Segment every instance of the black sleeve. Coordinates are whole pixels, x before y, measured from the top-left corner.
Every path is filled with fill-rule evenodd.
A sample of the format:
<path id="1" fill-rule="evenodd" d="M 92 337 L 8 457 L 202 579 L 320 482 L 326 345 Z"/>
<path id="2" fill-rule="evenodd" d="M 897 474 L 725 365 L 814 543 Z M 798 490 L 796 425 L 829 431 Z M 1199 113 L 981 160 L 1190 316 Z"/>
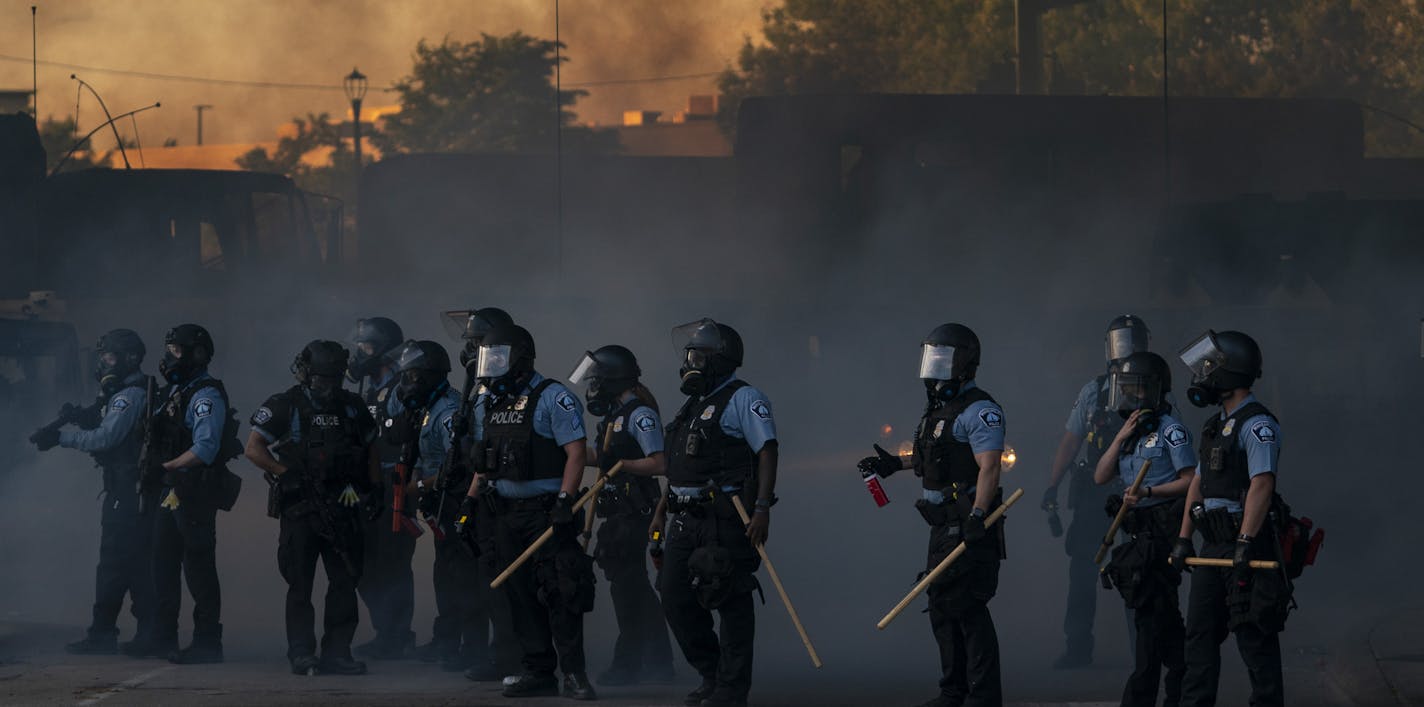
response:
<path id="1" fill-rule="evenodd" d="M 371 444 L 378 436 L 378 429 L 377 424 L 364 402 L 359 397 L 353 395 L 349 404 L 350 409 L 354 412 L 356 425 L 360 439 L 363 444 Z"/>
<path id="2" fill-rule="evenodd" d="M 286 392 L 271 396 L 255 411 L 250 419 L 250 426 L 266 439 L 269 443 L 277 441 L 289 432 L 291 421 L 291 403 Z"/>

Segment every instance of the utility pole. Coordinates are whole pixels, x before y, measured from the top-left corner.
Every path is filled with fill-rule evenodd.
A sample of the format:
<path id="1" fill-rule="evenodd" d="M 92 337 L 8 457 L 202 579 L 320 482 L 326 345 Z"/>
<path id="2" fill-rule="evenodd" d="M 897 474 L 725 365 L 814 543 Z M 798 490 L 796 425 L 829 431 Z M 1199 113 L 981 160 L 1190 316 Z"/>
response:
<path id="1" fill-rule="evenodd" d="M 197 114 L 197 137 L 196 144 L 199 146 L 203 145 L 203 114 L 204 110 L 214 109 L 214 105 L 202 104 L 193 106 Z"/>

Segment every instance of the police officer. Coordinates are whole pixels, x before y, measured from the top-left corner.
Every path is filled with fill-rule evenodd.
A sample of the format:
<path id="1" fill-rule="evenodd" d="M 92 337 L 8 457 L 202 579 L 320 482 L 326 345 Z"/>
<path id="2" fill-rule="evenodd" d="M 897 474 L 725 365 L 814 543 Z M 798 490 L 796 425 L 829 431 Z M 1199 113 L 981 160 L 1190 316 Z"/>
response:
<path id="1" fill-rule="evenodd" d="M 1235 633 L 1239 651 L 1251 680 L 1251 705 L 1284 705 L 1279 635 L 1290 608 L 1292 587 L 1281 570 L 1251 570 L 1251 560 L 1280 560 L 1277 524 L 1286 520 L 1277 505 L 1276 480 L 1280 450 L 1280 430 L 1275 417 L 1250 391 L 1262 368 L 1262 351 L 1253 339 L 1238 331 L 1207 332 L 1183 350 L 1180 357 L 1194 375 L 1187 396 L 1196 407 L 1219 406 L 1222 411 L 1205 422 L 1200 448 L 1201 467 L 1190 488 L 1171 562 L 1180 567 L 1193 552 L 1192 532 L 1199 529 L 1203 536 L 1202 557 L 1232 559 L 1233 569 L 1198 567 L 1192 573 L 1186 628 L 1186 670 L 1182 705 L 1215 705 L 1220 671 L 1220 646 L 1229 631 Z"/>
<path id="2" fill-rule="evenodd" d="M 215 352 L 213 340 L 204 328 L 195 324 L 183 324 L 169 330 L 165 337 L 166 351 L 159 370 L 168 385 L 161 398 L 162 405 L 150 422 L 153 427 L 148 455 L 155 468 L 145 469 L 145 488 L 159 488 L 163 500 L 155 513 L 153 565 L 156 597 L 154 633 L 156 645 L 176 647 L 181 593 L 180 578 L 185 578 L 193 601 L 193 639 L 189 647 L 169 653 L 169 661 L 181 664 L 212 663 L 223 661 L 220 587 L 216 565 L 216 513 L 223 504 L 222 475 L 227 473 L 226 462 L 241 453 L 242 445 L 236 438 L 237 423 L 222 382 L 209 375 L 208 366 Z"/>
<path id="3" fill-rule="evenodd" d="M 510 603 L 514 627 L 523 648 L 523 674 L 505 686 L 504 697 L 563 696 L 578 700 L 594 700 L 597 696 L 585 673 L 583 615 L 592 609 L 594 596 L 592 562 L 577 543 L 579 515 L 572 511 L 587 456 L 581 404 L 565 386 L 541 375 L 534 369 L 535 347 L 531 333 L 516 324 L 494 327 L 485 337 L 479 349 L 476 374 L 490 393 L 485 402 L 481 445 L 471 454 L 479 477 L 476 493 L 493 526 L 495 554 L 499 567 L 507 567 L 552 524 L 554 537 L 501 586 Z M 557 666 L 563 673 L 562 690 L 553 673 Z"/>
<path id="4" fill-rule="evenodd" d="M 412 562 L 419 530 L 413 523 L 414 508 L 410 506 L 398 531 L 391 530 L 396 470 L 400 447 L 387 437 L 391 421 L 388 409 L 395 397 L 393 391 L 399 381 L 394 360 L 404 342 L 403 332 L 395 322 L 385 316 L 358 319 L 350 338 L 354 348 L 346 377 L 359 386 L 360 392 L 381 436 L 376 445 L 381 467 L 381 514 L 365 521 L 363 542 L 364 554 L 363 572 L 358 585 L 360 596 L 367 608 L 375 635 L 374 639 L 356 648 L 356 654 L 375 659 L 399 659 L 413 655 L 415 635 L 411 628 L 414 602 L 414 582 Z"/>
<path id="5" fill-rule="evenodd" d="M 153 610 L 151 520 L 141 516 L 138 494 L 139 460 L 152 381 L 139 369 L 147 350 L 137 333 L 128 329 L 115 329 L 100 337 L 95 349 L 98 356 L 95 375 L 101 390 L 98 425 L 81 425 L 89 429 L 62 429 L 50 426 L 37 431 L 32 439 L 41 451 L 60 446 L 90 453 L 102 471 L 104 499 L 101 514 L 101 537 L 92 620 L 85 639 L 66 645 L 66 651 L 76 654 L 112 654 L 119 651 L 117 621 L 126 594 L 130 595 L 130 609 L 137 622 L 134 638 L 121 646 L 124 653 L 135 657 L 151 655 L 157 650 L 152 641 L 152 614 Z"/>
<path id="6" fill-rule="evenodd" d="M 931 528 L 926 569 L 933 569 L 963 541 L 968 550 L 928 590 L 930 620 L 939 649 L 941 666 L 940 695 L 921 706 L 1002 705 L 999 647 L 995 629 L 987 604 L 997 591 L 1000 560 L 1004 557 L 1003 522 L 986 530 L 985 516 L 1003 502 L 999 482 L 1006 421 L 1002 408 L 974 380 L 980 360 L 980 343 L 975 333 L 964 325 L 949 322 L 934 329 L 923 339 L 920 375 L 927 392 L 927 406 L 915 436 L 914 453 L 905 458 L 877 449 L 878 455 L 861 460 L 860 469 L 888 476 L 901 468 L 911 468 L 922 478 L 923 496 L 915 505 Z"/>
<path id="7" fill-rule="evenodd" d="M 1181 502 L 1193 480 L 1197 461 L 1187 429 L 1172 415 L 1167 396 L 1172 384 L 1168 363 L 1153 352 L 1136 352 L 1123 359 L 1109 377 L 1107 407 L 1126 420 L 1097 463 L 1093 479 L 1099 486 L 1117 481 L 1129 490 L 1121 497 L 1111 497 L 1107 511 L 1114 516 L 1121 505 L 1129 507 L 1122 526 L 1127 541 L 1115 547 L 1104 573 L 1118 590 L 1132 613 L 1135 630 L 1135 667 L 1124 688 L 1121 704 L 1127 707 L 1151 707 L 1156 705 L 1161 667 L 1166 666 L 1165 705 L 1179 705 L 1185 665 L 1183 655 L 1184 629 L 1178 598 L 1180 571 L 1167 562 L 1185 505 Z M 1151 464 L 1137 493 L 1130 491 L 1136 478 L 1146 464 Z"/>
<path id="8" fill-rule="evenodd" d="M 1128 314 L 1112 319 L 1105 336 L 1105 356 L 1108 370 L 1083 386 L 1074 404 L 1052 465 L 1050 483 L 1043 496 L 1041 508 L 1056 514 L 1061 483 L 1067 474 L 1069 483 L 1068 508 L 1074 511 L 1065 539 L 1065 549 L 1070 558 L 1066 609 L 1063 626 L 1066 641 L 1065 650 L 1053 663 L 1055 669 L 1073 669 L 1091 665 L 1095 646 L 1093 632 L 1097 600 L 1098 568 L 1094 558 L 1111 523 L 1100 511 L 1108 497 L 1119 490 L 1115 481 L 1099 488 L 1093 482 L 1094 471 L 1101 457 L 1122 426 L 1123 420 L 1115 410 L 1107 408 L 1109 374 L 1120 362 L 1133 353 L 1148 351 L 1150 332 L 1141 318 Z"/>
<path id="9" fill-rule="evenodd" d="M 360 497 L 373 491 L 379 468 L 372 447 L 376 434 L 375 423 L 359 395 L 343 390 L 340 383 L 348 364 L 348 352 L 337 342 L 317 340 L 306 345 L 291 365 L 298 384 L 268 398 L 252 417 L 245 456 L 268 474 L 276 496 L 269 503 L 269 513 L 281 518 L 277 565 L 289 586 L 286 603 L 287 654 L 293 674 L 365 674 L 366 665 L 351 658 L 351 642 L 360 617 L 356 591 L 362 563 Z M 318 561 L 324 565 L 328 584 L 320 656 L 318 660 L 311 593 Z M 274 447 L 280 461 L 268 448 Z"/>
<path id="10" fill-rule="evenodd" d="M 760 589 L 754 574 L 760 562 L 754 546 L 767 540 L 777 472 L 778 446 L 771 404 L 762 392 L 736 377 L 735 370 L 743 364 L 743 341 L 732 327 L 706 318 L 675 328 L 674 337 L 682 340 L 681 391 L 689 397 L 665 431 L 668 437 L 668 493 L 657 512 L 651 529 L 667 531 L 659 584 L 666 619 L 689 664 L 701 675 L 701 685 L 686 696 L 685 704 L 713 707 L 745 704 L 751 686 L 755 625 L 752 591 Z M 739 494 L 752 516 L 745 529 L 730 496 Z M 713 610 L 720 616 L 720 635 L 713 630 Z"/>
<path id="11" fill-rule="evenodd" d="M 661 604 L 648 578 L 646 551 L 648 526 L 663 494 L 655 477 L 666 474 L 662 424 L 651 393 L 639 381 L 641 370 L 633 353 L 623 346 L 609 345 L 585 354 L 569 379 L 571 384 L 587 383 L 585 399 L 589 413 L 602 418 L 589 451 L 589 466 L 597 466 L 603 474 L 622 461 L 621 473 L 604 486 L 597 499 L 595 514 L 602 519 L 593 556 L 608 580 L 619 630 L 611 666 L 597 678 L 600 685 L 617 686 L 643 682 L 664 684 L 672 680 L 671 648 Z"/>

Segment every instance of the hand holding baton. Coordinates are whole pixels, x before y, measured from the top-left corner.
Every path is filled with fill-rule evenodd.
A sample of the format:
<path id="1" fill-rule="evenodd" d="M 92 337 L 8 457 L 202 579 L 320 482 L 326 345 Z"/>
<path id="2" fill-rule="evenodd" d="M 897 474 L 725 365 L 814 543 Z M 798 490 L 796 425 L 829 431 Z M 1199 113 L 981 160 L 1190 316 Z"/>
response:
<path id="1" fill-rule="evenodd" d="M 787 609 L 792 622 L 809 654 L 814 667 L 821 668 L 823 664 L 818 655 L 769 557 L 762 544 L 757 544 L 755 547 L 779 595 Z M 751 521 L 739 496 L 732 494 L 731 499 L 744 525 L 748 527 Z"/>
<path id="2" fill-rule="evenodd" d="M 1225 568 L 1229 569 L 1235 567 L 1232 559 L 1217 558 L 1187 557 L 1185 561 L 1186 566 L 1195 566 Z M 1250 568 L 1260 570 L 1276 570 L 1280 569 L 1280 563 L 1276 561 L 1262 561 L 1254 560 L 1249 562 Z"/>
<path id="3" fill-rule="evenodd" d="M 920 580 L 910 592 L 883 618 L 877 624 L 877 628 L 882 630 L 908 607 L 910 603 L 922 593 L 960 557 L 967 549 L 967 544 L 961 541 L 956 548 Z M 1024 495 L 1024 491 L 1020 487 L 996 509 L 985 518 L 984 524 L 987 529 L 998 522 L 1010 507 Z"/>
<path id="4" fill-rule="evenodd" d="M 553 537 L 555 529 L 552 525 L 542 533 L 530 546 L 490 583 L 490 588 L 498 588 L 516 571 L 531 558 L 545 544 Z M 590 488 L 574 503 L 572 511 L 576 513 L 595 498 L 604 485 L 621 470 L 624 462 L 620 461 L 610 469 L 608 473 L 598 478 Z"/>
<path id="5" fill-rule="evenodd" d="M 1128 504 L 1124 503 L 1119 509 L 1094 558 L 1094 565 L 1100 565 L 1115 542 L 1116 536 L 1129 510 Z M 1138 494 L 1148 472 L 1152 465 L 1152 459 L 1147 459 L 1139 471 L 1127 493 L 1134 496 Z"/>
<path id="6" fill-rule="evenodd" d="M 593 529 L 595 518 L 595 513 L 591 511 L 586 516 L 581 538 L 581 544 L 582 548 L 586 553 L 592 537 Z M 601 461 L 601 455 L 607 453 L 611 443 L 612 425 L 607 425 L 605 431 L 602 447 L 600 451 L 600 463 Z"/>

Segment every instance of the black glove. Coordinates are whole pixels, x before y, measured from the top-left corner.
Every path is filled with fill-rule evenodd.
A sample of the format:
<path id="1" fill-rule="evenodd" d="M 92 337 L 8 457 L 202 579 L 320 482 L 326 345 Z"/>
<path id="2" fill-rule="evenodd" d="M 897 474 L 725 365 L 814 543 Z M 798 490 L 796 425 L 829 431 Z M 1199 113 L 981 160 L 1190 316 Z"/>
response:
<path id="1" fill-rule="evenodd" d="M 876 443 L 874 446 L 877 456 L 863 458 L 858 464 L 858 470 L 863 473 L 868 472 L 887 478 L 904 467 L 902 461 L 898 456 L 889 453 Z"/>
<path id="2" fill-rule="evenodd" d="M 1251 551 L 1252 539 L 1248 536 L 1242 535 L 1237 538 L 1235 545 L 1235 549 L 1232 561 L 1234 568 L 1240 570 L 1249 569 L 1249 564 L 1251 560 Z"/>
<path id="3" fill-rule="evenodd" d="M 1169 561 L 1172 566 L 1180 570 L 1190 571 L 1190 567 L 1186 565 L 1186 558 L 1195 557 L 1195 553 L 1191 537 L 1178 537 L 1175 542 L 1172 551 L 1169 557 Z"/>
<path id="4" fill-rule="evenodd" d="M 566 492 L 561 492 L 557 498 L 549 513 L 549 522 L 554 526 L 569 524 L 573 523 L 573 509 L 574 501 L 573 497 Z"/>
<path id="5" fill-rule="evenodd" d="M 429 487 L 425 487 L 420 490 L 420 494 L 417 501 L 417 509 L 423 517 L 433 517 L 438 512 L 441 493 Z"/>
<path id="6" fill-rule="evenodd" d="M 1115 518 L 1123 505 L 1123 498 L 1119 495 L 1113 495 L 1106 498 L 1104 509 L 1108 517 Z"/>
<path id="7" fill-rule="evenodd" d="M 37 447 L 39 451 L 46 451 L 58 445 L 59 444 L 60 434 L 59 430 L 50 428 L 41 428 L 31 435 L 29 439 Z"/>
<path id="8" fill-rule="evenodd" d="M 1049 511 L 1056 510 L 1058 506 L 1058 486 L 1054 485 L 1046 488 L 1042 497 L 1040 506 L 1042 511 Z"/>
<path id="9" fill-rule="evenodd" d="M 985 517 L 979 509 L 975 509 L 964 521 L 962 525 L 962 532 L 963 540 L 969 544 L 974 544 L 984 539 L 987 535 L 987 531 L 984 520 Z"/>
<path id="10" fill-rule="evenodd" d="M 455 520 L 454 526 L 457 533 L 467 534 L 473 537 L 474 533 L 476 514 L 476 499 L 466 495 L 461 501 Z"/>
<path id="11" fill-rule="evenodd" d="M 374 490 L 366 494 L 363 500 L 362 507 L 363 514 L 367 521 L 373 522 L 380 518 L 384 510 L 383 495 L 380 490 Z"/>

